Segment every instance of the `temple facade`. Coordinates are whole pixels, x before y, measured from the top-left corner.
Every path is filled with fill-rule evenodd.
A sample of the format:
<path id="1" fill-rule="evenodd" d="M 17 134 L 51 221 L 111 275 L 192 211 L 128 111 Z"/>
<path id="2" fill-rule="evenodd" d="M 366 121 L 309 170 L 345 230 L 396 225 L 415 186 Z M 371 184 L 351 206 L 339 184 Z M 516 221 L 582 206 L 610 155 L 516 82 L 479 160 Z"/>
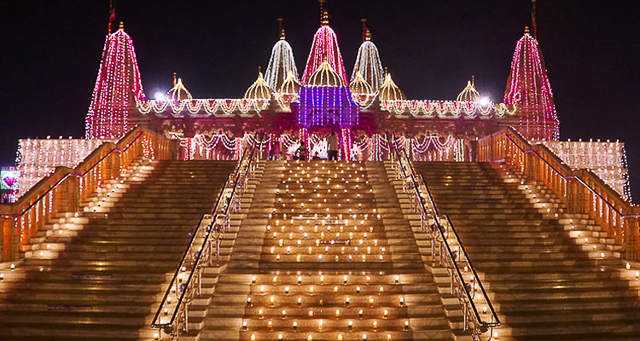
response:
<path id="1" fill-rule="evenodd" d="M 267 147 L 269 157 L 275 159 L 295 159 L 302 143 L 309 151 L 307 158 L 327 158 L 327 137 L 332 132 L 338 133 L 340 143 L 340 158 L 351 160 L 383 160 L 388 152 L 388 138 L 391 134 L 400 138 L 401 146 L 414 161 L 473 161 L 478 139 L 507 127 L 513 127 L 527 140 L 540 143 L 552 141 L 559 157 L 569 164 L 569 159 L 587 159 L 586 155 L 576 156 L 575 148 L 559 140 L 559 122 L 556 112 L 553 93 L 539 44 L 526 27 L 522 37 L 516 44 L 502 103 L 494 103 L 479 94 L 472 78 L 455 99 L 408 99 L 383 63 L 370 31 L 363 20 L 363 41 L 358 50 L 354 68 L 351 72 L 345 68 L 337 35 L 330 25 L 327 12 L 323 10 L 304 68 L 299 73 L 293 51 L 281 23 L 279 37 L 273 47 L 265 71 L 258 70 L 255 82 L 238 98 L 194 98 L 187 89 L 188 81 L 174 76 L 173 87 L 161 98 L 148 98 L 145 93 L 132 38 L 121 25 L 114 33 L 107 35 L 90 106 L 86 118 L 86 138 L 114 142 L 135 126 L 147 127 L 179 142 L 180 156 L 183 160 L 204 159 L 237 159 L 243 149 L 255 142 L 255 133 L 264 132 L 269 140 Z M 590 169 L 598 169 L 609 185 L 630 199 L 624 144 L 598 141 L 598 148 L 609 152 L 588 157 Z M 20 179 L 20 193 L 24 192 L 55 166 L 40 163 L 39 152 L 20 147 L 18 163 L 24 175 Z M 86 152 L 66 153 L 65 164 L 77 164 L 86 156 Z M 20 141 L 21 147 L 38 145 L 37 141 Z"/>
<path id="2" fill-rule="evenodd" d="M 534 39 L 527 33 L 518 44 L 508 91 L 520 94 L 506 97 L 504 103 L 484 102 L 471 82 L 455 100 L 409 100 L 384 67 L 370 33 L 366 26 L 362 44 L 359 48 L 354 69 L 349 72 L 345 69 L 337 35 L 329 24 L 328 15 L 324 10 L 302 73 L 298 73 L 292 49 L 282 28 L 273 49 L 264 74 L 259 71 L 256 80 L 239 99 L 193 99 L 182 80 L 174 81 L 174 87 L 161 99 L 147 99 L 143 91 L 132 41 L 123 28 L 108 36 L 90 110 L 87 116 L 87 137 L 114 138 L 122 135 L 124 126 L 143 125 L 162 132 L 167 136 L 181 141 L 184 158 L 232 158 L 241 143 L 246 143 L 244 135 L 264 130 L 270 138 L 271 155 L 285 159 L 290 158 L 300 144 L 305 143 L 311 151 L 309 157 L 325 155 L 327 135 L 332 131 L 339 133 L 342 159 L 378 160 L 384 152 L 387 135 L 393 133 L 404 138 L 406 150 L 418 160 L 469 160 L 469 142 L 506 126 L 521 126 L 523 134 L 529 138 L 557 139 L 558 124 L 553 111 L 551 117 L 544 107 L 531 105 L 523 110 L 521 98 L 528 98 L 539 93 L 552 95 L 550 89 L 521 81 L 525 72 L 521 60 L 526 60 L 524 67 L 540 67 L 541 57 L 538 50 L 529 46 Z M 111 60 L 123 60 L 119 67 L 113 67 Z M 107 107 L 112 107 L 111 114 L 104 114 Z M 548 86 L 548 79 L 542 74 L 543 79 Z M 520 49 L 523 41 L 528 45 Z"/>

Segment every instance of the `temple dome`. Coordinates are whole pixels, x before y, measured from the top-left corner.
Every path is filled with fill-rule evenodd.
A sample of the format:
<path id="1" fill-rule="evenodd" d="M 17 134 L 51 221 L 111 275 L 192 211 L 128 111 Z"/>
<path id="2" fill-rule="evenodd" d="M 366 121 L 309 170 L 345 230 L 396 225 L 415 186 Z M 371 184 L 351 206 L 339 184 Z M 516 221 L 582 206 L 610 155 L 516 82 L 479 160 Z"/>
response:
<path id="1" fill-rule="evenodd" d="M 381 101 L 392 100 L 405 100 L 406 98 L 405 94 L 399 89 L 392 79 L 390 74 L 387 73 L 383 84 L 378 91 L 378 96 Z"/>
<path id="2" fill-rule="evenodd" d="M 177 81 L 174 73 L 174 84 L 173 88 L 168 91 L 166 95 L 167 100 L 175 101 L 188 100 L 194 99 L 193 98 L 189 91 L 185 87 L 182 82 L 182 78 L 177 78 Z"/>
<path id="3" fill-rule="evenodd" d="M 270 88 L 264 79 L 262 73 L 259 71 L 258 79 L 249 87 L 245 93 L 243 98 L 246 99 L 266 100 L 270 99 L 271 95 L 274 91 Z"/>
<path id="4" fill-rule="evenodd" d="M 329 63 L 325 60 L 318 68 L 314 73 L 312 73 L 307 82 L 307 86 L 326 87 L 335 86 L 342 87 L 346 87 L 345 83 L 340 75 L 336 72 L 334 70 Z"/>
<path id="5" fill-rule="evenodd" d="M 371 103 L 372 100 L 375 96 L 375 92 L 372 88 L 370 84 L 363 78 L 361 73 L 359 71 L 355 73 L 355 77 L 352 81 L 349 86 L 352 96 L 353 100 L 361 106 L 365 106 Z"/>
<path id="6" fill-rule="evenodd" d="M 461 102 L 478 102 L 480 98 L 480 95 L 471 81 L 468 81 L 467 85 L 464 89 L 457 97 L 456 101 Z"/>
<path id="7" fill-rule="evenodd" d="M 299 98 L 299 91 L 302 86 L 298 80 L 293 73 L 289 73 L 282 85 L 276 94 L 276 97 L 281 104 L 288 106 L 294 102 L 298 102 Z"/>
<path id="8" fill-rule="evenodd" d="M 282 84 L 278 92 L 282 95 L 289 94 L 298 94 L 301 86 L 300 82 L 296 78 L 293 73 L 289 73 L 287 77 Z"/>

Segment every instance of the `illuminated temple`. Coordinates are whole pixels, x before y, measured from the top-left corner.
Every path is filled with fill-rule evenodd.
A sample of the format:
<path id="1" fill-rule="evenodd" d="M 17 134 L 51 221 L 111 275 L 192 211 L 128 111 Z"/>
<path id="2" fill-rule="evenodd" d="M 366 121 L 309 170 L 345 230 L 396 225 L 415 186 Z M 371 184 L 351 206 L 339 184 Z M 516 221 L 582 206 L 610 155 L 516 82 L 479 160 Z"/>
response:
<path id="1" fill-rule="evenodd" d="M 174 74 L 173 87 L 165 94 L 146 94 L 133 42 L 123 25 L 107 35 L 89 108 L 84 139 L 20 139 L 16 171 L 2 179 L 19 198 L 11 204 L 0 204 L 0 340 L 363 340 L 636 340 L 640 329 L 640 209 L 631 203 L 624 145 L 617 141 L 562 141 L 553 93 L 538 41 L 527 28 L 516 43 L 503 100 L 495 103 L 479 94 L 472 76 L 455 99 L 409 99 L 384 65 L 365 20 L 353 71 L 345 68 L 338 39 L 324 8 L 303 69 L 298 68 L 282 25 L 268 61 L 241 98 L 193 98 L 186 80 Z M 338 160 L 327 160 L 333 136 L 337 136 Z"/>

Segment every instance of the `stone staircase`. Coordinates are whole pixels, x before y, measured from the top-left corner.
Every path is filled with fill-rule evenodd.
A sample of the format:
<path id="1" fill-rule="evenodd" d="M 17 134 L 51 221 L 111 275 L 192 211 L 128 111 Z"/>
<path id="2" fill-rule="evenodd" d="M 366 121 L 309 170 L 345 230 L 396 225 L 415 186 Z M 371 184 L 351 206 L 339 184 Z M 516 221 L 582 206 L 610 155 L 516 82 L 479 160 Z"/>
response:
<path id="1" fill-rule="evenodd" d="M 128 182 L 114 187 L 107 193 L 100 193 L 101 200 L 91 199 L 78 214 L 64 216 L 50 224 L 34 239 L 34 245 L 24 254 L 27 259 L 13 271 L 3 271 L 4 279 L 0 284 L 0 340 L 124 340 L 153 339 L 153 333 L 149 326 L 164 286 L 172 274 L 201 215 L 209 211 L 226 177 L 237 166 L 235 161 L 162 161 L 142 167 Z"/>
<path id="2" fill-rule="evenodd" d="M 583 216 L 566 214 L 561 204 L 542 187 L 523 181 L 503 168 L 481 163 L 428 163 L 414 162 L 416 172 L 423 174 L 433 194 L 441 214 L 450 216 L 476 268 L 484 274 L 483 282 L 492 294 L 494 304 L 501 315 L 501 320 L 509 327 L 500 330 L 500 339 L 535 340 L 637 340 L 640 336 L 640 301 L 638 297 L 639 281 L 628 274 L 618 256 L 619 249 L 594 222 Z"/>
<path id="3" fill-rule="evenodd" d="M 459 323 L 452 323 L 446 315 L 433 277 L 424 266 L 410 223 L 402 214 L 400 205 L 388 182 L 382 163 L 332 162 L 296 162 L 268 161 L 262 179 L 256 189 L 251 208 L 242 222 L 228 266 L 221 274 L 206 317 L 198 321 L 198 333 L 190 336 L 194 339 L 214 340 L 455 340 L 454 332 Z"/>

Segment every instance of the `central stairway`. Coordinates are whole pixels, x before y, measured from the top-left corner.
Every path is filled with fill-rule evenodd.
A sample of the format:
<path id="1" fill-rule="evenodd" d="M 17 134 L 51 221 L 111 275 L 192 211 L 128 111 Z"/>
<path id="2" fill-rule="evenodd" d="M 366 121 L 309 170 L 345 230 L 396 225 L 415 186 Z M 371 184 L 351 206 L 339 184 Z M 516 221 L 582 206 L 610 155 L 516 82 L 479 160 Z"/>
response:
<path id="1" fill-rule="evenodd" d="M 206 340 L 455 340 L 453 326 L 445 314 L 434 278 L 425 268 L 409 224 L 403 217 L 395 193 L 382 193 L 370 179 L 369 172 L 386 176 L 381 163 L 335 162 L 267 162 L 262 182 L 257 187 L 250 212 L 242 223 L 227 270 L 221 274 L 206 318 L 201 321 L 197 338 Z M 378 206 L 377 201 L 382 195 L 393 196 L 395 204 Z"/>
<path id="2" fill-rule="evenodd" d="M 511 338 L 522 340 L 638 340 L 640 336 L 640 301 L 638 297 L 638 279 L 622 278 L 620 261 L 611 256 L 616 247 L 602 247 L 613 244 L 594 222 L 585 217 L 564 215 L 552 195 L 528 193 L 534 185 L 523 184 L 521 179 L 509 179 L 506 170 L 490 164 L 476 163 L 414 162 L 415 171 L 424 175 L 440 212 L 450 216 L 477 270 L 485 273 L 484 283 L 494 294 L 493 302 L 501 314 L 501 320 L 511 328 Z M 592 239 L 587 245 L 578 243 L 574 237 L 578 230 L 583 231 L 581 237 Z"/>

